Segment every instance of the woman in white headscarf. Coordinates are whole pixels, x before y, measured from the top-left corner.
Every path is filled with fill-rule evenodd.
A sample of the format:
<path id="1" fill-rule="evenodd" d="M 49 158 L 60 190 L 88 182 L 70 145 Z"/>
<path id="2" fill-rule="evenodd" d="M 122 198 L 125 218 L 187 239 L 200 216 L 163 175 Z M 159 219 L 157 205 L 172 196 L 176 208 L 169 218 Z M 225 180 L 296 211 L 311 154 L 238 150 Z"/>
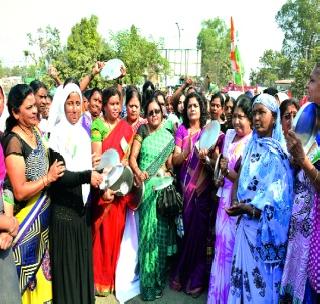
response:
<path id="1" fill-rule="evenodd" d="M 77 84 L 67 84 L 63 90 L 58 101 L 57 116 L 59 122 L 51 132 L 49 143 L 50 148 L 54 151 L 52 158 L 65 161 L 66 171 L 64 177 L 52 185 L 51 190 L 52 211 L 51 215 L 50 240 L 53 282 L 53 295 L 54 303 L 94 303 L 94 295 L 92 261 L 91 226 L 91 219 L 89 207 L 90 199 L 90 184 L 94 187 L 98 187 L 102 180 L 101 175 L 92 169 L 91 156 L 91 144 L 90 139 L 81 124 L 82 94 Z"/>

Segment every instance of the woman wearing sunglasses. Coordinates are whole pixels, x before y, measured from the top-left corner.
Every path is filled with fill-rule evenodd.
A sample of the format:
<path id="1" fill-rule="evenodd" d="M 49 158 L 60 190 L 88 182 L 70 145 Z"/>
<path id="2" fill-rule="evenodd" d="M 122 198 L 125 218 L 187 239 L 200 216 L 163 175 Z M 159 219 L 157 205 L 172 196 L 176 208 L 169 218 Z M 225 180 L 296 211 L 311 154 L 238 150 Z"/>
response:
<path id="1" fill-rule="evenodd" d="M 292 122 L 298 111 L 300 107 L 298 102 L 294 99 L 286 99 L 281 103 L 280 108 L 281 123 L 284 135 L 285 133 L 285 136 L 292 127 Z"/>
<path id="2" fill-rule="evenodd" d="M 170 176 L 172 167 L 172 153 L 174 149 L 174 139 L 170 131 L 166 129 L 161 105 L 154 96 L 152 99 L 147 102 L 144 112 L 149 123 L 140 126 L 134 138 L 130 159 L 130 165 L 135 175 L 136 184 L 144 184 L 144 192 L 141 204 L 139 208 L 139 254 L 140 276 L 140 288 L 143 301 L 151 301 L 161 297 L 166 277 L 165 273 L 166 269 L 166 257 L 175 253 L 176 249 L 175 236 L 173 232 L 174 220 L 164 217 L 157 213 L 156 203 L 157 199 L 157 192 L 153 188 L 153 175 Z"/>

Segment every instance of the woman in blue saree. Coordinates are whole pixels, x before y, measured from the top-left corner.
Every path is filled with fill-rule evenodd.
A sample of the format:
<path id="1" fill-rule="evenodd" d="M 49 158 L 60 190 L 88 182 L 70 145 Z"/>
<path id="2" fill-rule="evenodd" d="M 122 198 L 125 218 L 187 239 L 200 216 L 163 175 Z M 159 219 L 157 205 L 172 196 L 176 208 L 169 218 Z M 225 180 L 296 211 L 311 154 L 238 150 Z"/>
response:
<path id="1" fill-rule="evenodd" d="M 277 303 L 279 298 L 279 291 L 287 244 L 287 238 L 290 219 L 293 193 L 293 178 L 288 158 L 284 149 L 285 144 L 281 129 L 279 108 L 274 98 L 267 94 L 260 94 L 253 103 L 253 124 L 254 128 L 253 135 L 245 151 L 240 172 L 232 197 L 232 206 L 225 211 L 231 216 L 241 215 L 237 226 L 233 256 L 230 287 L 228 303 Z"/>

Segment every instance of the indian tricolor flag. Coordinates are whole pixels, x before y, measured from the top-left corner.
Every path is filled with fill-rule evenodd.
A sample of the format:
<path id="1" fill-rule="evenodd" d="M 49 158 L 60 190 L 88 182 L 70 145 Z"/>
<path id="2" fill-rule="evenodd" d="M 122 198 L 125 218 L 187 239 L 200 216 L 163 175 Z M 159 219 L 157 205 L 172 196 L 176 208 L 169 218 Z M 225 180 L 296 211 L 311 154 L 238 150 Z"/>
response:
<path id="1" fill-rule="evenodd" d="M 231 17 L 231 26 L 230 30 L 231 38 L 231 49 L 230 53 L 231 65 L 233 74 L 234 82 L 235 84 L 243 86 L 242 73 L 241 65 L 240 60 L 240 56 L 238 48 L 236 44 L 235 37 L 235 32 L 233 20 L 233 17 Z"/>

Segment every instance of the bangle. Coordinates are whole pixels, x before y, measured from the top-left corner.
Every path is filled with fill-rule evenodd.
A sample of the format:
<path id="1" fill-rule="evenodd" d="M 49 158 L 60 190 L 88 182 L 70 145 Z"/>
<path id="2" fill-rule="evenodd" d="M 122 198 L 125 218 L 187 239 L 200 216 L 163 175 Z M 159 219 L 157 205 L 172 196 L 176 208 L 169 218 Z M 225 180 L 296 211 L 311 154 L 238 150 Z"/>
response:
<path id="1" fill-rule="evenodd" d="M 44 176 L 41 177 L 41 178 L 43 186 L 44 189 L 46 187 L 44 179 Z"/>
<path id="2" fill-rule="evenodd" d="M 47 187 L 50 183 L 48 178 L 48 174 L 46 174 L 47 183 Z"/>
<path id="3" fill-rule="evenodd" d="M 255 218 L 255 208 L 256 207 L 252 206 L 252 218 Z"/>
<path id="4" fill-rule="evenodd" d="M 239 204 L 238 200 L 237 199 L 233 199 L 232 202 L 232 204 L 230 205 L 234 206 Z"/>
<path id="5" fill-rule="evenodd" d="M 11 217 L 10 219 L 12 223 L 13 220 L 13 229 L 10 229 L 12 230 L 7 232 L 11 235 L 13 233 L 15 226 L 14 228 L 15 224 L 15 220 L 14 217 Z"/>
<path id="6" fill-rule="evenodd" d="M 228 168 L 226 171 L 226 174 L 224 174 L 224 177 L 228 177 L 228 176 L 230 172 L 230 170 Z"/>
<path id="7" fill-rule="evenodd" d="M 184 150 L 181 154 L 183 158 L 183 160 L 187 161 L 186 160 L 188 159 L 188 155 L 186 156 L 184 156 Z"/>

